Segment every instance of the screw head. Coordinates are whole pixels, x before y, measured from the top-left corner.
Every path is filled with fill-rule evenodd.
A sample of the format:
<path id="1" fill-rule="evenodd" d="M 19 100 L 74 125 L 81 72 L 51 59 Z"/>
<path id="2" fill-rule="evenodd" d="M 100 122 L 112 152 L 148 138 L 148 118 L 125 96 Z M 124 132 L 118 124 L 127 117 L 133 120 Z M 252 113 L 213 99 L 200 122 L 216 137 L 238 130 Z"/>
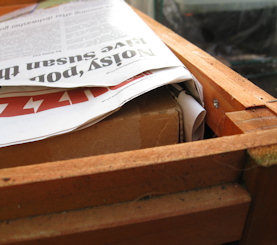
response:
<path id="1" fill-rule="evenodd" d="M 219 101 L 216 99 L 214 99 L 213 102 L 214 107 L 217 109 L 219 108 Z"/>

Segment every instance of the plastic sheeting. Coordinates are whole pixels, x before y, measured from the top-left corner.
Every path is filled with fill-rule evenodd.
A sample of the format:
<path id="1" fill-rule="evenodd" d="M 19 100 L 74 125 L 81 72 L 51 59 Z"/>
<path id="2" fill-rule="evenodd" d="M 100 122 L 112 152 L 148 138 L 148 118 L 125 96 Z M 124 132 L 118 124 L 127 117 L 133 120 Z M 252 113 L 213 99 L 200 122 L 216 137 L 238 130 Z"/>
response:
<path id="1" fill-rule="evenodd" d="M 163 23 L 189 40 L 212 54 L 225 56 L 254 53 L 259 54 L 272 55 L 272 52 L 277 53 L 275 49 L 276 39 L 277 6 L 267 7 L 256 8 L 244 10 L 225 10 L 221 11 L 209 9 L 209 11 L 205 11 L 187 12 L 183 7 L 181 11 L 181 7 L 173 0 L 163 0 L 162 5 L 158 6 L 162 9 L 163 16 L 158 17 Z"/>

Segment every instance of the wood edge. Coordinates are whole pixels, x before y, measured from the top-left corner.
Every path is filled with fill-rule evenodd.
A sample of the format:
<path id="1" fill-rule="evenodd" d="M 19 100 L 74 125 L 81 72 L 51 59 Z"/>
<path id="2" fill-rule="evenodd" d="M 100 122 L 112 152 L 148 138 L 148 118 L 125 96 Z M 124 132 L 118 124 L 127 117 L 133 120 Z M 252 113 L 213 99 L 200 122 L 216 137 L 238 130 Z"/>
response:
<path id="1" fill-rule="evenodd" d="M 143 223 L 155 220 L 161 220 L 172 217 L 192 215 L 196 218 L 203 213 L 228 207 L 227 211 L 232 207 L 241 205 L 244 210 L 240 215 L 246 215 L 250 200 L 249 194 L 241 187 L 236 184 L 228 184 L 223 187 L 219 186 L 181 193 L 173 194 L 147 200 L 129 202 L 100 207 L 72 211 L 54 214 L 43 215 L 30 218 L 25 218 L 7 222 L 0 222 L 0 244 L 7 244 L 15 242 L 30 241 L 37 239 L 41 239 L 91 231 L 94 231 Z M 243 224 L 236 224 L 242 228 Z M 238 238 L 241 235 L 237 234 Z"/>
<path id="2" fill-rule="evenodd" d="M 228 67 L 218 60 L 188 41 L 183 38 L 168 28 L 162 25 L 137 9 L 133 8 L 136 13 L 145 21 L 170 48 L 178 54 L 179 54 L 175 47 L 170 45 L 173 38 L 184 44 L 183 49 L 190 48 L 190 57 L 182 57 L 185 61 L 194 60 L 191 58 L 197 58 L 200 62 L 196 64 L 189 63 L 194 67 L 200 72 L 205 73 L 210 70 L 216 70 L 215 75 L 214 72 L 208 75 L 211 76 L 211 81 L 224 90 L 225 92 L 230 93 L 230 91 L 228 91 L 228 87 L 225 88 L 221 86 L 227 86 L 224 81 L 217 81 L 217 77 L 219 73 L 223 75 L 228 80 L 231 82 L 230 84 L 235 81 L 237 93 L 231 93 L 229 97 L 233 99 L 233 103 L 236 101 L 242 105 L 246 108 L 250 108 L 254 106 L 265 106 L 266 101 L 275 99 L 270 95 Z M 248 97 L 249 95 L 253 100 L 248 103 L 244 97 Z M 207 68 L 207 70 L 202 70 L 203 67 Z M 217 65 L 216 69 L 213 68 Z"/>
<path id="3" fill-rule="evenodd" d="M 236 151 L 245 150 L 258 147 L 277 144 L 277 129 L 271 129 L 273 130 L 268 130 L 237 135 L 228 136 L 217 138 L 174 145 L 163 146 L 132 151 L 80 158 L 61 161 L 9 168 L 0 169 L 0 186 L 16 185 L 14 181 L 6 181 L 5 178 L 12 176 L 16 178 L 20 177 L 23 169 L 28 172 L 33 173 L 32 176 L 25 176 L 21 179 L 22 183 L 29 183 L 28 179 L 31 178 L 32 182 L 38 180 L 42 181 L 43 180 L 48 181 L 52 179 L 70 178 L 71 177 L 96 173 L 109 172 L 139 167 L 148 166 L 155 164 L 162 164 L 170 162 L 196 158 Z"/>
<path id="4" fill-rule="evenodd" d="M 45 1 L 43 0 L 2 0 L 0 4 L 0 8 L 2 7 L 6 7 L 7 5 L 7 7 L 15 5 L 19 5 L 32 4 L 39 2 Z"/>
<path id="5" fill-rule="evenodd" d="M 267 130 L 277 128 L 277 115 L 267 107 L 255 107 L 257 108 L 253 108 L 245 110 L 226 113 L 226 117 L 224 129 L 224 133 L 228 135 L 230 135 L 242 133 L 247 133 L 262 130 Z"/>
<path id="6" fill-rule="evenodd" d="M 171 193 L 205 187 L 230 182 L 236 182 L 240 173 L 244 170 L 242 166 L 246 159 L 245 150 L 261 146 L 277 144 L 277 129 L 248 134 L 244 134 L 171 146 L 148 149 L 72 160 L 21 167 L 0 170 L 0 192 L 3 197 L 1 219 L 11 219 L 60 211 L 122 202 L 142 197 L 163 195 Z M 50 197 L 54 198 L 58 204 L 53 204 Z M 35 193 L 30 196 L 30 192 Z"/>
<path id="7" fill-rule="evenodd" d="M 243 174 L 243 178 L 244 184 L 247 190 L 250 194 L 252 199 L 249 209 L 248 215 L 242 238 L 239 244 L 242 245 L 263 245 L 274 244 L 277 240 L 277 235 L 276 231 L 277 221 L 276 217 L 277 211 L 277 194 L 276 190 L 277 180 L 276 178 L 277 174 L 277 164 L 272 165 L 268 166 L 259 165 L 254 158 L 249 157 L 249 159 L 246 166 L 247 170 Z"/>
<path id="8" fill-rule="evenodd" d="M 207 112 L 207 123 L 217 136 L 229 135 L 233 130 L 236 134 L 240 132 L 235 128 L 229 132 L 225 132 L 226 120 L 226 112 L 238 111 L 255 107 L 265 106 L 266 102 L 275 99 L 273 97 L 231 69 L 204 51 L 194 45 L 169 29 L 138 10 L 134 9 L 137 13 L 172 51 L 179 58 L 195 77 L 199 80 L 203 87 L 204 95 L 205 108 Z M 214 106 L 216 100 L 218 106 Z M 230 122 L 228 126 L 232 126 Z"/>

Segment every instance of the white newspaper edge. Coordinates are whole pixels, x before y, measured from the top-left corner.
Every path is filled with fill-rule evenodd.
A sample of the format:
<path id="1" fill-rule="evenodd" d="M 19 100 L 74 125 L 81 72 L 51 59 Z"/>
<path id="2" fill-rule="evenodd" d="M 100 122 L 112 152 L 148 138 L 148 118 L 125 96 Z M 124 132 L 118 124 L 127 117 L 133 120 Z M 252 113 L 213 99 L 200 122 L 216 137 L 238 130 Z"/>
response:
<path id="1" fill-rule="evenodd" d="M 26 103 L 21 105 L 21 111 L 31 111 L 30 114 L 11 117 L 3 117 L 3 113 L 7 114 L 8 103 L 3 103 L 5 99 L 10 98 L 7 92 L 0 98 L 2 100 L 2 108 L 0 108 L 0 147 L 40 140 L 52 136 L 67 133 L 82 127 L 94 124 L 107 116 L 127 102 L 144 93 L 161 86 L 168 84 L 181 82 L 192 79 L 191 74 L 185 68 L 180 67 L 176 68 L 169 68 L 158 70 L 150 71 L 141 77 L 139 77 L 114 90 L 110 90 L 98 97 L 93 97 L 91 93 L 89 96 L 91 103 L 86 105 L 82 103 L 72 104 L 72 100 L 70 105 L 49 110 L 39 111 L 44 101 L 37 95 L 27 97 Z M 58 89 L 60 93 L 59 101 L 63 101 L 70 100 L 70 97 Z"/>
<path id="2" fill-rule="evenodd" d="M 202 106 L 203 102 L 201 98 L 201 105 L 194 97 L 188 94 L 187 93 L 182 87 L 177 84 L 173 84 L 172 86 L 178 91 L 178 93 L 174 95 L 182 110 L 183 118 L 184 134 L 184 138 L 185 142 L 200 140 L 204 138 L 204 133 L 205 121 L 206 111 Z M 199 89 L 198 90 L 202 91 L 202 87 L 197 80 L 192 80 L 195 82 L 195 86 Z M 201 93 L 200 91 L 199 95 L 200 99 L 202 96 Z"/>

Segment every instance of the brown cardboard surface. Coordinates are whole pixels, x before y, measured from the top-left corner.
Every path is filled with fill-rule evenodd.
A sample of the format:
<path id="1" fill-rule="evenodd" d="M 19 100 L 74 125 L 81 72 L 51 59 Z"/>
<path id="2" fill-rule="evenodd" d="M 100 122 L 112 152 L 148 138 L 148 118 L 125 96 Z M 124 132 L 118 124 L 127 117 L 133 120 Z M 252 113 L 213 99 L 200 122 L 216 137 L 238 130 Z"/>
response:
<path id="1" fill-rule="evenodd" d="M 30 164 L 61 160 L 108 153 L 124 151 L 164 145 L 175 144 L 179 142 L 179 137 L 180 127 L 182 118 L 178 104 L 174 100 L 167 89 L 163 87 L 150 92 L 139 97 L 129 102 L 120 110 L 102 121 L 94 125 L 84 129 L 70 133 L 53 137 L 40 141 L 0 148 L 0 168 L 4 168 Z"/>

